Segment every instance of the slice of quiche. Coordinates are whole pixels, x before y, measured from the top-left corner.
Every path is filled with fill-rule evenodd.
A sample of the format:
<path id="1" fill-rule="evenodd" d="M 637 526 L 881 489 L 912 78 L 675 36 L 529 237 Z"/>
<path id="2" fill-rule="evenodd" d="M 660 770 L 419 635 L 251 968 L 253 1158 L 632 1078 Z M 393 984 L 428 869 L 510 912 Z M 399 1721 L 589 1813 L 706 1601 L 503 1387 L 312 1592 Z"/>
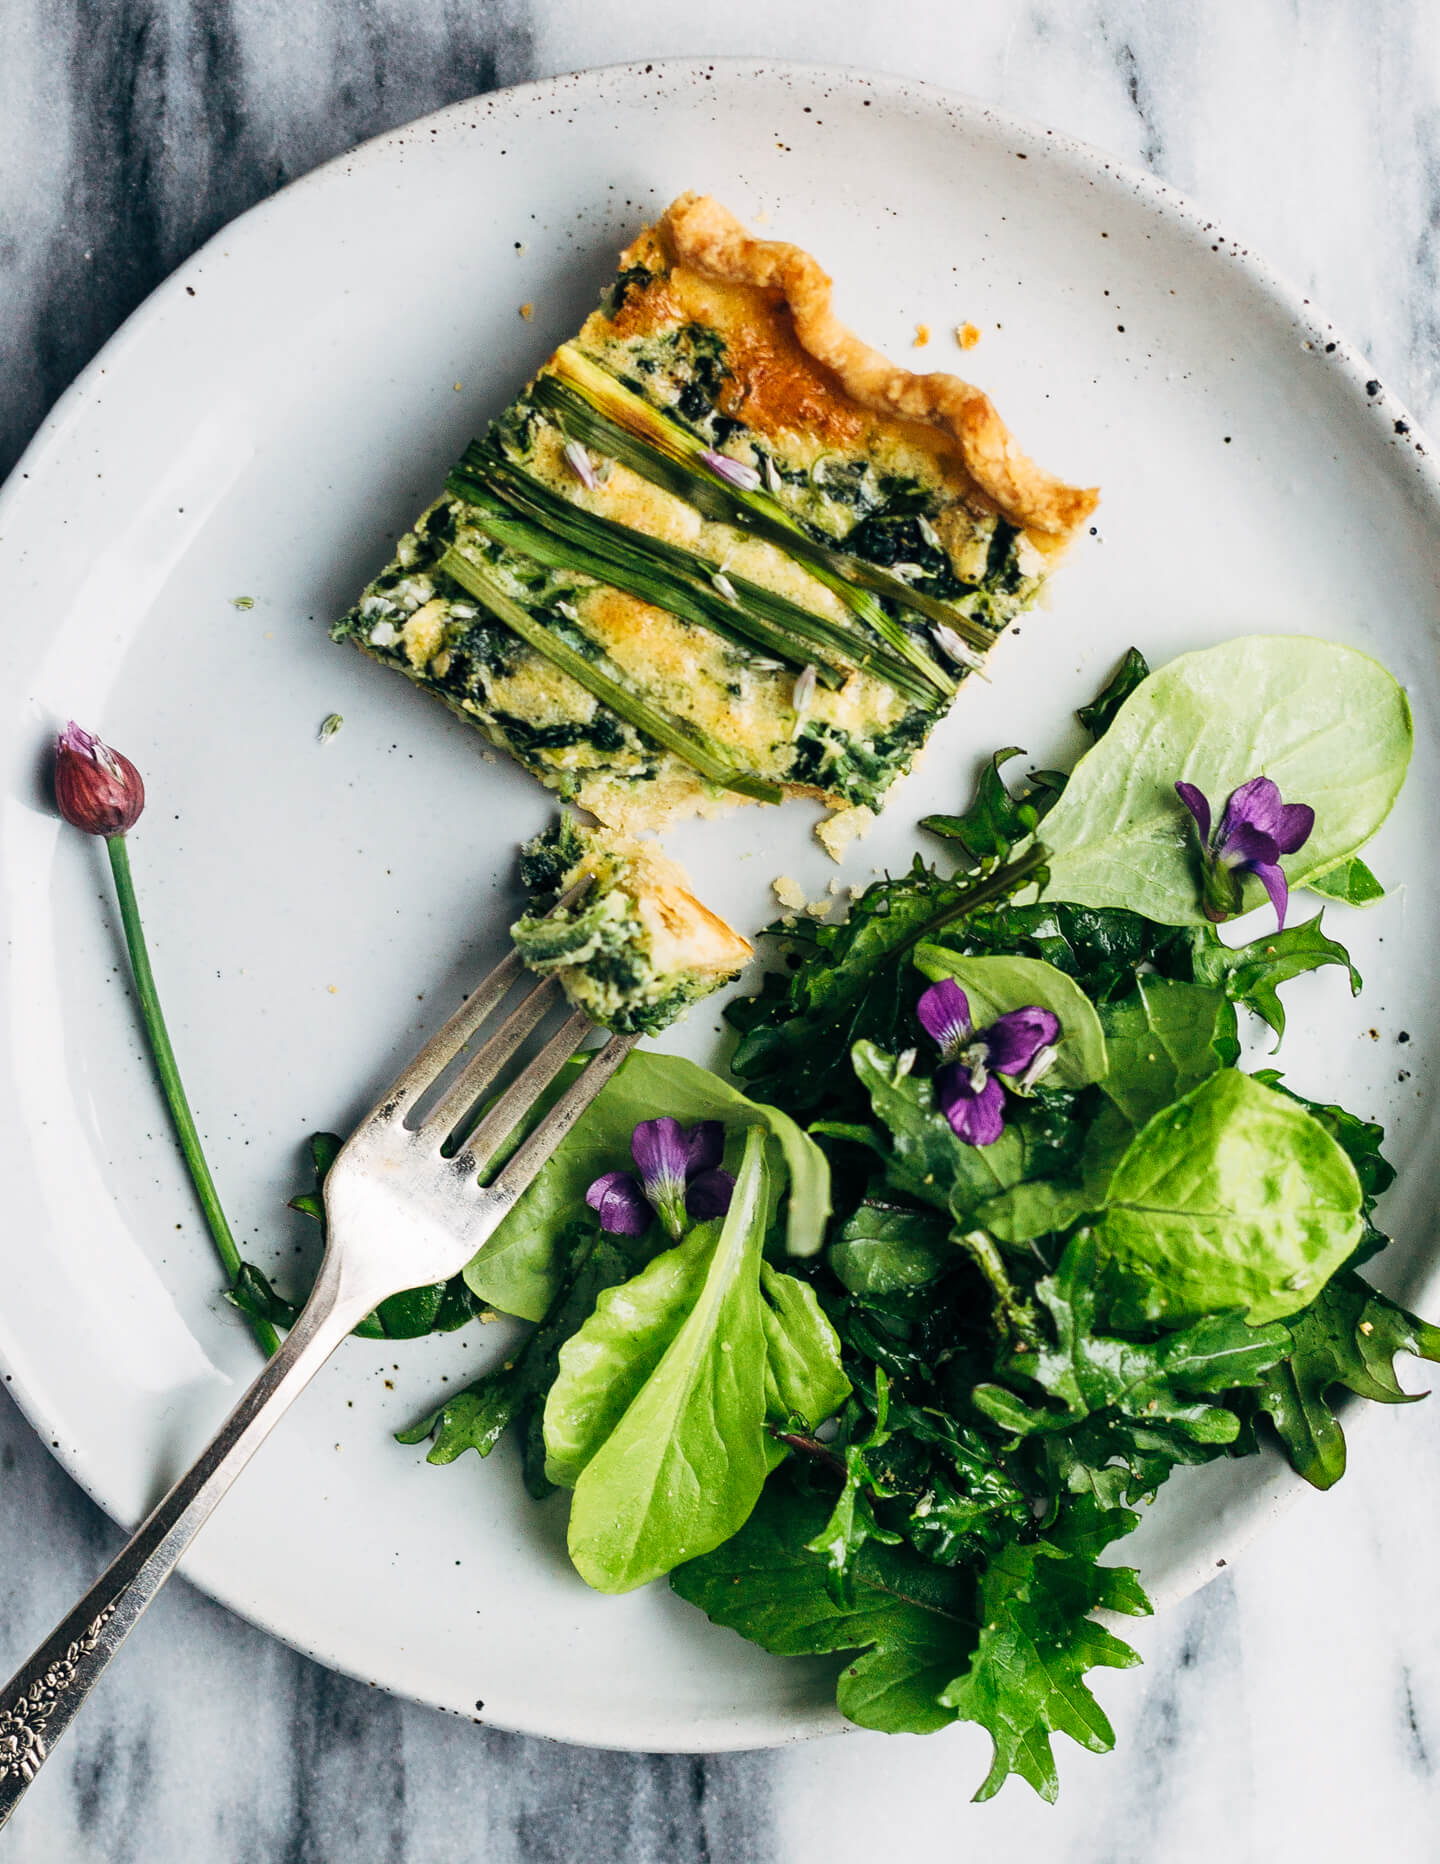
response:
<path id="1" fill-rule="evenodd" d="M 530 970 L 558 976 L 567 999 L 600 1025 L 622 1033 L 658 1034 L 697 1000 L 732 980 L 753 953 L 750 944 L 694 898 L 684 872 L 651 841 L 641 841 L 614 831 L 581 827 L 570 815 L 521 848 L 521 879 L 533 897 L 532 910 L 511 927 L 512 940 Z M 581 881 L 588 883 L 581 897 L 569 907 L 553 903 Z"/>
<path id="2" fill-rule="evenodd" d="M 400 540 L 395 557 L 333 631 L 430 690 L 559 793 L 619 829 L 657 826 L 738 796 L 771 802 L 798 791 L 848 810 L 876 809 L 1012 617 L 1032 602 L 1053 559 L 1093 509 L 1097 494 L 1061 483 L 1022 454 L 985 394 L 949 374 L 911 374 L 863 344 L 834 317 L 829 278 L 796 246 L 754 239 L 713 199 L 685 194 L 630 247 L 600 307 L 450 473 L 445 493 Z"/>

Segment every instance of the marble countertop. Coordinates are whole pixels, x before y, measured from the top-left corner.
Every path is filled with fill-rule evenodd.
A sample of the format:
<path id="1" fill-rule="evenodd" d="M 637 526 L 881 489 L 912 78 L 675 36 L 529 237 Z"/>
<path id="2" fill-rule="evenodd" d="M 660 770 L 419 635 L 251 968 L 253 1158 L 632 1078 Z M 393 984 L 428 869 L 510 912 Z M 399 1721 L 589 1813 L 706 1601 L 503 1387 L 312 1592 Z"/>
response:
<path id="1" fill-rule="evenodd" d="M 325 1671 L 176 1583 L 161 1598 L 0 1841 L 23 1864 L 572 1864 L 851 1864 L 899 1854 L 1083 1864 L 1431 1856 L 1440 1810 L 1440 1614 L 1432 1572 L 1440 1531 L 1440 1405 L 1371 1412 L 1352 1434 L 1352 1471 L 1335 1494 L 1307 1499 L 1206 1591 L 1133 1633 L 1146 1667 L 1098 1682 L 1120 1749 L 1100 1758 L 1061 1742 L 1061 1802 L 1045 1808 L 1017 1782 L 987 1807 L 969 1806 L 980 1748 L 860 1734 L 774 1753 L 666 1758 L 577 1750 L 460 1723 Z M 1440 15 L 1422 0 L 1145 4 L 1143 0 L 787 0 L 734 0 L 712 10 L 633 0 L 621 11 L 580 0 L 105 0 L 10 0 L 0 91 L 0 477 L 68 381 L 142 297 L 213 230 L 285 182 L 370 135 L 478 90 L 587 65 L 701 52 L 818 59 L 924 77 L 1082 137 L 1155 170 L 1265 254 L 1359 344 L 1425 423 L 1440 415 Z M 84 1588 L 120 1538 L 0 1397 L 0 1672 L 8 1671 Z"/>

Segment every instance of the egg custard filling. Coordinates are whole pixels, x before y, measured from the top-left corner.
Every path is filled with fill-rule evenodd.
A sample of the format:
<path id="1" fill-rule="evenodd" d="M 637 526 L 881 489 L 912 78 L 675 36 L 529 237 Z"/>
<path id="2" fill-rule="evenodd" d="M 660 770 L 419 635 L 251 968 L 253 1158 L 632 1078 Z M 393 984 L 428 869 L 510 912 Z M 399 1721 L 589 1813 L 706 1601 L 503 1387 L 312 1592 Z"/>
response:
<path id="1" fill-rule="evenodd" d="M 985 394 L 949 374 L 912 375 L 868 348 L 834 318 L 827 275 L 798 247 L 754 239 L 713 199 L 685 194 L 627 250 L 602 304 L 476 443 L 334 633 L 428 689 L 560 795 L 620 831 L 651 828 L 740 799 L 774 802 L 802 792 L 849 813 L 876 810 L 1012 618 L 1033 603 L 1052 561 L 1093 509 L 1097 494 L 1056 481 L 1021 453 Z"/>
<path id="2" fill-rule="evenodd" d="M 568 1000 L 602 1026 L 621 1033 L 656 1034 L 680 1016 L 690 1005 L 736 977 L 753 952 L 750 944 L 694 898 L 683 871 L 654 844 L 604 829 L 582 827 L 567 812 L 559 822 L 521 848 L 521 879 L 533 898 L 532 909 L 511 927 L 511 937 L 525 964 L 536 973 L 557 976 Z M 584 893 L 569 905 L 554 903 L 583 881 Z"/>

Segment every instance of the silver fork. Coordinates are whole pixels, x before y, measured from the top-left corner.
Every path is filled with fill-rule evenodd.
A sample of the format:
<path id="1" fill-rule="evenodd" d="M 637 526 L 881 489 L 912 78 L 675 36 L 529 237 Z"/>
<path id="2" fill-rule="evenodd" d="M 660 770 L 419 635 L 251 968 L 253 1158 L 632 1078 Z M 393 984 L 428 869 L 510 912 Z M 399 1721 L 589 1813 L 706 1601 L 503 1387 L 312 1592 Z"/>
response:
<path id="1" fill-rule="evenodd" d="M 584 1014 L 573 1012 L 450 1154 L 446 1144 L 561 996 L 555 978 L 536 984 L 486 1040 L 418 1125 L 405 1122 L 498 1007 L 521 975 L 520 957 L 512 951 L 425 1046 L 360 1123 L 335 1160 L 323 1186 L 328 1238 L 316 1286 L 285 1340 L 189 1470 L 172 1487 L 85 1596 L 0 1692 L 0 1827 L 4 1823 L 128 1633 L 173 1570 L 211 1512 L 278 1420 L 351 1330 L 382 1301 L 401 1291 L 450 1278 L 476 1254 L 634 1044 L 635 1037 L 610 1036 L 487 1185 L 477 1183 L 482 1171 L 595 1027 Z"/>

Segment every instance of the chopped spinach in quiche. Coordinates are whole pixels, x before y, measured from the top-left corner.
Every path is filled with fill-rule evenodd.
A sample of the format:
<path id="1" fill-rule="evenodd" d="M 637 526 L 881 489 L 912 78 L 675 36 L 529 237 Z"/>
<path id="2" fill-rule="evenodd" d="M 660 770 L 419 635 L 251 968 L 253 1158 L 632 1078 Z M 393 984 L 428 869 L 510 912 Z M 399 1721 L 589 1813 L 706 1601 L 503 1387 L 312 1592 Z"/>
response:
<path id="1" fill-rule="evenodd" d="M 913 376 L 866 348 L 832 316 L 827 276 L 797 247 L 752 240 L 715 201 L 685 195 L 629 249 L 603 303 L 475 445 L 334 634 L 423 684 L 561 795 L 618 828 L 655 826 L 736 795 L 777 802 L 787 791 L 815 795 L 837 807 L 876 808 L 1010 619 L 1033 601 L 1051 560 L 1093 508 L 1096 495 L 1057 482 L 1021 455 L 985 395 L 948 375 Z"/>
<path id="2" fill-rule="evenodd" d="M 733 979 L 752 954 L 751 945 L 693 897 L 684 873 L 652 842 L 578 825 L 567 812 L 557 824 L 525 845 L 521 853 L 521 879 L 534 897 L 533 909 L 511 927 L 511 936 L 526 965 L 537 973 L 557 975 L 569 1001 L 600 1025 L 624 1033 L 657 1034 L 697 1001 Z M 582 896 L 571 905 L 553 903 L 581 880 L 589 882 Z"/>

